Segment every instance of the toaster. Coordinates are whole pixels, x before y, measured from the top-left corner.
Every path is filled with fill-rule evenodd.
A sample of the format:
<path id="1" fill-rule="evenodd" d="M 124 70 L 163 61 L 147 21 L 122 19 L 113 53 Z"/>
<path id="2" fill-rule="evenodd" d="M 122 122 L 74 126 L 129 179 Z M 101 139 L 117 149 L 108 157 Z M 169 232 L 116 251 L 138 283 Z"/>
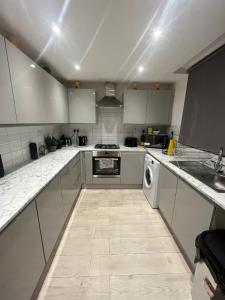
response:
<path id="1" fill-rule="evenodd" d="M 125 140 L 125 146 L 128 147 L 137 147 L 138 142 L 137 144 L 137 138 L 133 137 L 126 137 Z"/>

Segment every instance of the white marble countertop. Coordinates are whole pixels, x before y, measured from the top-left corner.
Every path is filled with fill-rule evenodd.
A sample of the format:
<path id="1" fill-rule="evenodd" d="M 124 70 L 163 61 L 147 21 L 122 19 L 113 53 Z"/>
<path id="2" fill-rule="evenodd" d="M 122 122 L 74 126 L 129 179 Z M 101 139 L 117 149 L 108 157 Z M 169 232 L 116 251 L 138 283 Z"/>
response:
<path id="1" fill-rule="evenodd" d="M 28 164 L 14 172 L 0 179 L 0 232 L 25 208 L 56 175 L 81 151 L 91 151 L 96 150 L 93 145 L 90 146 L 78 147 L 73 146 L 56 151 Z M 175 158 L 164 154 L 163 155 L 161 150 L 157 149 L 145 149 L 141 147 L 130 147 L 120 146 L 120 149 L 110 150 L 111 151 L 138 152 L 148 152 L 174 173 L 185 181 L 217 205 L 218 205 L 225 210 L 225 193 L 218 193 L 192 176 L 170 163 Z"/>
<path id="2" fill-rule="evenodd" d="M 93 145 L 89 145 L 91 146 L 77 147 L 72 146 L 58 150 L 30 163 L 14 172 L 0 179 L 0 232 L 24 209 L 40 192 L 74 157 L 81 151 L 91 151 L 96 150 Z M 131 147 L 120 146 L 120 149 L 110 150 L 111 151 L 124 151 L 145 152 L 145 148 L 139 147 L 129 148 Z"/>
<path id="3" fill-rule="evenodd" d="M 170 163 L 170 161 L 177 160 L 177 158 L 172 157 L 174 156 L 169 156 L 162 153 L 162 150 L 156 149 L 149 149 L 146 151 L 150 154 L 165 166 L 179 177 L 181 178 L 207 198 L 209 199 L 215 204 L 219 206 L 224 209 L 225 209 L 225 193 L 219 193 L 214 190 L 208 186 L 184 171 L 178 167 Z M 191 161 L 191 156 L 190 159 Z"/>
<path id="4" fill-rule="evenodd" d="M 78 149 L 70 147 L 72 148 L 58 150 L 30 163 L 14 172 L 0 179 L 0 232 L 24 209 L 56 175 L 80 152 Z"/>

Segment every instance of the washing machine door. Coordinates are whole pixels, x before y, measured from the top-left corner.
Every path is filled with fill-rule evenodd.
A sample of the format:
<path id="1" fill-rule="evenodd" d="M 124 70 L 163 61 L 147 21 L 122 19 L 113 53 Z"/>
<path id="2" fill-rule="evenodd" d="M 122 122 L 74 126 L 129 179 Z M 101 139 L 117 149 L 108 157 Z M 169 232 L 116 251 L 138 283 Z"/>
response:
<path id="1" fill-rule="evenodd" d="M 145 179 L 145 184 L 146 188 L 150 188 L 149 189 L 152 187 L 153 179 L 152 171 L 150 166 L 148 166 L 145 168 L 144 181 Z"/>

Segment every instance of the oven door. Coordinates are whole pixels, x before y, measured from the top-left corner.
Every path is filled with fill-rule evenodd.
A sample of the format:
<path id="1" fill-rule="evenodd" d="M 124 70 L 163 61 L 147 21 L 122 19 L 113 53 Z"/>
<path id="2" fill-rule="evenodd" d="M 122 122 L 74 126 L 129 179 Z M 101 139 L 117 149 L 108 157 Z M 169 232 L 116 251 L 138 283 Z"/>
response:
<path id="1" fill-rule="evenodd" d="M 93 177 L 120 177 L 120 168 L 121 158 L 119 157 L 109 157 L 101 156 L 103 157 L 97 156 L 99 157 L 93 157 L 92 161 L 93 169 Z"/>

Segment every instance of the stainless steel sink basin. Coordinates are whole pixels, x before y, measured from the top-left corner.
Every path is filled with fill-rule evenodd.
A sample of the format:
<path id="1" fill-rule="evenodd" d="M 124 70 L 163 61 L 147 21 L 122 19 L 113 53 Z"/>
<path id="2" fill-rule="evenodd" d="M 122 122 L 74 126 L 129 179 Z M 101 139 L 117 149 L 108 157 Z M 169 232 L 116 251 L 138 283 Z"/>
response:
<path id="1" fill-rule="evenodd" d="M 176 166 L 188 173 L 200 181 L 212 188 L 216 191 L 221 193 L 225 193 L 225 177 L 224 175 L 216 174 L 214 170 L 214 169 L 211 168 L 198 161 L 172 161 L 171 163 Z"/>

